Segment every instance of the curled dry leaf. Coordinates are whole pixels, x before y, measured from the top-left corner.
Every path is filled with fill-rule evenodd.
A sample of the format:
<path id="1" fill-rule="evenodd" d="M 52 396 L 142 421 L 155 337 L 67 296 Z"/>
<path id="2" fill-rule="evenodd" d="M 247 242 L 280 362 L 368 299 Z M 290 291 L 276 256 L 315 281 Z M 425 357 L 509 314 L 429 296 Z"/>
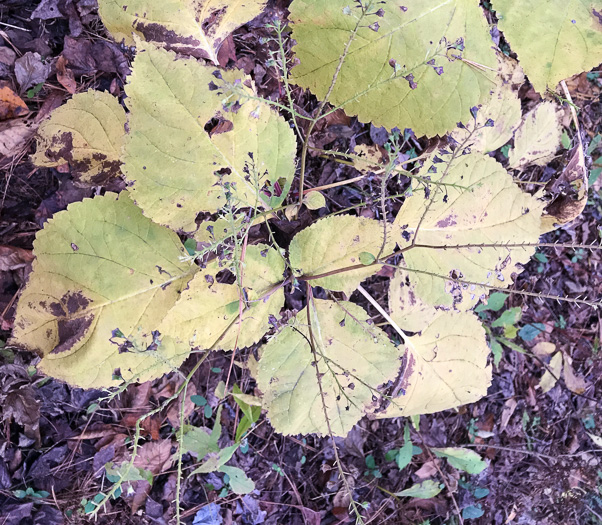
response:
<path id="1" fill-rule="evenodd" d="M 22 91 L 24 91 L 35 85 L 45 82 L 51 71 L 51 65 L 43 62 L 40 54 L 36 52 L 28 52 L 15 61 L 14 70 L 17 81 Z"/>
<path id="2" fill-rule="evenodd" d="M 24 268 L 30 265 L 34 258 L 32 251 L 17 247 L 4 245 L 0 245 L 0 271 L 11 271 Z"/>
<path id="3" fill-rule="evenodd" d="M 58 82 L 71 94 L 75 94 L 77 87 L 73 71 L 67 67 L 67 61 L 63 55 L 60 55 L 56 63 L 57 77 Z"/>
<path id="4" fill-rule="evenodd" d="M 560 177 L 550 182 L 545 190 L 554 196 L 552 201 L 548 204 L 542 217 L 542 234 L 573 221 L 582 213 L 587 203 L 588 197 L 588 172 L 586 168 L 583 148 L 579 144 L 571 150 L 568 164 L 563 171 Z"/>

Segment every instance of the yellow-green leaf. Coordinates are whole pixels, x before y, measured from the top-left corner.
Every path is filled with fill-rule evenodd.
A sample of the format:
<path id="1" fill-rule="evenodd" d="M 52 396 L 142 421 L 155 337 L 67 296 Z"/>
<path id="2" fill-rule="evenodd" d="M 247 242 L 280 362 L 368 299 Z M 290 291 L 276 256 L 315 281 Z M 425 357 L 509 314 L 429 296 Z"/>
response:
<path id="1" fill-rule="evenodd" d="M 257 377 L 258 385 L 264 396 L 264 404 L 273 427 L 279 432 L 285 434 L 313 433 L 328 434 L 328 429 L 317 374 L 319 374 L 326 409 L 333 435 L 344 436 L 362 416 L 378 387 L 397 376 L 400 355 L 382 331 L 366 322 L 369 316 L 363 309 L 353 303 L 343 302 L 338 303 L 316 299 L 310 305 L 311 335 L 309 329 L 307 308 L 298 314 L 293 325 L 287 326 L 267 344 L 263 348 Z M 315 342 L 315 358 L 309 343 L 310 339 Z"/>
<path id="2" fill-rule="evenodd" d="M 491 92 L 491 97 L 479 108 L 476 118 L 464 122 L 465 126 L 454 131 L 451 136 L 459 143 L 471 147 L 471 151 L 488 153 L 499 148 L 508 142 L 513 136 L 514 132 L 519 125 L 522 117 L 521 104 L 515 87 L 523 83 L 524 77 L 520 68 L 514 65 L 511 59 L 500 58 L 500 68 L 496 82 Z"/>
<path id="3" fill-rule="evenodd" d="M 343 291 L 349 296 L 361 282 L 378 271 L 381 265 L 364 266 L 360 257 L 363 252 L 377 256 L 382 249 L 384 237 L 384 226 L 379 221 L 362 217 L 343 215 L 325 218 L 304 229 L 293 238 L 289 250 L 291 265 L 296 276 L 311 277 L 346 268 L 360 266 L 355 269 L 309 281 L 312 286 L 321 286 L 330 290 Z M 388 225 L 388 239 L 382 255 L 389 255 L 394 245 L 391 239 L 391 225 Z"/>
<path id="4" fill-rule="evenodd" d="M 259 15 L 263 11 L 266 1 L 259 0 L 99 0 L 99 13 L 106 28 L 118 42 L 123 41 L 128 45 L 135 45 L 134 35 L 181 52 L 207 58 L 217 64 L 217 57 L 220 46 L 230 33 Z"/>
<path id="5" fill-rule="evenodd" d="M 404 253 L 404 260 L 411 283 L 416 283 L 416 292 L 425 303 L 435 306 L 439 305 L 464 310 L 472 307 L 490 291 L 486 286 L 505 287 L 511 285 L 511 274 L 520 270 L 519 265 L 527 263 L 534 250 L 533 244 L 538 241 L 543 203 L 520 189 L 502 166 L 490 157 L 478 154 L 459 155 L 453 159 L 450 154 L 441 152 L 429 159 L 419 174 L 441 184 L 431 186 L 429 200 L 425 200 L 423 191 L 418 191 L 404 203 L 394 222 L 393 233 L 400 248 L 408 248 L 415 238 L 415 246 Z"/>
<path id="6" fill-rule="evenodd" d="M 19 301 L 13 335 L 15 344 L 42 354 L 40 369 L 45 373 L 81 387 L 92 388 L 115 386 L 122 381 L 113 377 L 118 369 L 123 379 L 145 381 L 158 377 L 178 366 L 189 353 L 189 347 L 177 344 L 169 338 L 153 333 L 167 312 L 175 303 L 181 291 L 198 268 L 179 260 L 186 252 L 176 233 L 150 222 L 123 191 L 118 197 L 112 193 L 70 205 L 67 211 L 56 214 L 38 234 L 34 246 L 36 258 L 28 284 Z"/>
<path id="7" fill-rule="evenodd" d="M 563 355 L 560 350 L 553 355 L 545 372 L 540 380 L 539 385 L 543 393 L 546 393 L 554 387 L 561 376 L 563 367 Z"/>
<path id="8" fill-rule="evenodd" d="M 159 331 L 174 338 L 174 340 L 204 349 L 227 350 L 249 346 L 258 341 L 269 328 L 269 315 L 277 316 L 284 303 L 284 291 L 276 286 L 283 280 L 284 266 L 283 260 L 276 250 L 264 245 L 247 246 L 242 281 L 242 294 L 238 285 L 220 283 L 218 273 L 223 270 L 215 260 L 195 276 L 174 307 L 170 310 L 160 327 Z M 239 323 L 239 308 L 243 308 L 242 321 Z"/>
<path id="9" fill-rule="evenodd" d="M 90 90 L 76 95 L 64 105 L 53 111 L 49 119 L 42 122 L 38 129 L 37 150 L 31 161 L 35 164 L 46 168 L 68 163 L 74 176 L 78 182 L 89 185 L 101 185 L 111 178 L 121 175 L 120 159 L 125 133 L 126 113 L 115 97 L 106 92 Z"/>
<path id="10" fill-rule="evenodd" d="M 470 108 L 486 101 L 493 86 L 497 62 L 486 20 L 477 0 L 395 0 L 371 4 L 370 9 L 346 0 L 294 0 L 290 7 L 295 53 L 301 64 L 292 69 L 293 81 L 304 88 L 308 88 L 322 100 L 329 90 L 342 55 L 345 57 L 329 100 L 333 105 L 342 107 L 347 114 L 356 114 L 361 121 L 388 128 L 412 128 L 417 135 L 442 135 L 470 117 Z"/>
<path id="11" fill-rule="evenodd" d="M 422 330 L 421 334 L 409 338 L 406 357 L 406 366 L 402 373 L 400 394 L 394 398 L 384 412 L 374 414 L 378 418 L 388 418 L 433 413 L 476 401 L 485 395 L 491 380 L 491 366 L 486 365 L 490 350 L 486 341 L 485 332 L 480 322 L 474 314 L 468 313 L 439 312 L 435 318 Z"/>
<path id="12" fill-rule="evenodd" d="M 562 130 L 560 124 L 560 115 L 555 104 L 551 102 L 544 102 L 526 114 L 515 135 L 514 147 L 509 153 L 509 167 L 517 169 L 522 169 L 530 164 L 545 165 L 553 158 L 555 153 L 560 146 Z"/>
<path id="13" fill-rule="evenodd" d="M 398 269 L 391 280 L 388 293 L 390 316 L 402 330 L 412 332 L 419 332 L 429 324 L 437 314 L 435 307 L 424 302 L 416 292 L 416 285 L 410 279 L 408 273 L 403 271 L 403 269 Z"/>
<path id="14" fill-rule="evenodd" d="M 128 124 L 130 131 L 126 142 L 124 171 L 131 184 L 132 197 L 148 216 L 156 222 L 189 232 L 196 230 L 195 219 L 200 211 L 216 212 L 226 201 L 226 194 L 231 195 L 232 202 L 241 206 L 271 207 L 280 205 L 286 196 L 294 173 L 295 137 L 287 122 L 263 103 L 248 101 L 242 105 L 223 106 L 231 93 L 219 87 L 225 82 L 236 83 L 248 81 L 241 72 L 220 71 L 191 59 L 176 59 L 176 55 L 149 44 L 140 44 L 126 91 L 128 98 L 126 102 L 130 112 Z M 267 190 L 280 179 L 285 180 L 280 197 Z"/>
<path id="15" fill-rule="evenodd" d="M 599 13 L 602 5 L 598 0 L 493 0 L 493 6 L 498 15 L 498 26 L 504 33 L 512 48 L 518 55 L 519 61 L 537 92 L 544 94 L 547 88 L 554 90 L 560 81 L 584 71 L 588 71 L 602 62 L 602 24 Z"/>

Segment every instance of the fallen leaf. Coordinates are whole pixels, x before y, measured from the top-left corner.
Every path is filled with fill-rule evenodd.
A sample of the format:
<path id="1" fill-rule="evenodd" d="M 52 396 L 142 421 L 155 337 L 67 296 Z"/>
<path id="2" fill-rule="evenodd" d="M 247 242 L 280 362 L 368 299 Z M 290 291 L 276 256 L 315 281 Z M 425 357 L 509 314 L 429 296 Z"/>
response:
<path id="1" fill-rule="evenodd" d="M 34 258 L 31 250 L 27 250 L 22 248 L 5 245 L 0 245 L 0 271 L 10 271 L 20 269 L 30 265 Z"/>
<path id="2" fill-rule="evenodd" d="M 57 77 L 58 82 L 71 94 L 75 94 L 77 86 L 77 84 L 75 80 L 73 71 L 67 68 L 67 62 L 64 56 L 60 55 L 56 63 Z"/>
<path id="3" fill-rule="evenodd" d="M 39 444 L 40 440 L 39 424 L 40 414 L 39 405 L 35 397 L 35 393 L 33 389 L 30 385 L 26 385 L 7 394 L 2 404 L 3 410 L 2 416 L 4 420 L 13 420 L 24 427 L 24 432 L 27 437 L 34 440 Z"/>
<path id="4" fill-rule="evenodd" d="M 25 102 L 7 85 L 0 88 L 0 121 L 21 117 L 30 112 Z"/>
<path id="5" fill-rule="evenodd" d="M 572 360 L 570 356 L 564 355 L 563 375 L 564 381 L 568 389 L 572 392 L 576 394 L 583 394 L 585 390 L 588 385 L 584 378 L 581 376 L 576 375 L 572 366 Z"/>
<path id="6" fill-rule="evenodd" d="M 170 467 L 173 461 L 171 450 L 172 445 L 171 440 L 166 439 L 158 442 L 148 442 L 141 446 L 134 461 L 134 466 L 139 469 L 143 469 L 150 472 L 155 476 L 159 475 Z M 152 485 L 147 480 L 131 482 L 135 492 L 132 503 L 132 513 L 136 513 L 137 511 L 145 501 L 150 491 Z"/>
<path id="7" fill-rule="evenodd" d="M 563 353 L 559 351 L 553 355 L 550 361 L 549 365 L 541 379 L 539 385 L 543 393 L 546 393 L 554 387 L 558 379 L 560 378 L 563 366 Z"/>
<path id="8" fill-rule="evenodd" d="M 30 119 L 13 119 L 4 122 L 0 122 L 0 162 L 2 155 L 8 159 L 12 158 L 22 153 L 26 146 L 27 141 L 33 136 L 38 126 Z"/>
<path id="9" fill-rule="evenodd" d="M 14 71 L 18 83 L 22 91 L 24 91 L 33 86 L 45 82 L 51 71 L 51 65 L 43 62 L 40 54 L 36 52 L 28 52 L 15 61 Z"/>
<path id="10" fill-rule="evenodd" d="M 409 488 L 396 493 L 395 496 L 402 497 L 409 497 L 421 499 L 428 499 L 438 495 L 441 491 L 441 484 L 433 480 L 430 479 L 414 485 Z"/>
<path id="11" fill-rule="evenodd" d="M 547 342 L 539 342 L 532 348 L 532 352 L 538 355 L 544 356 L 551 355 L 555 351 L 556 347 L 555 343 Z"/>
<path id="12" fill-rule="evenodd" d="M 168 408 L 166 416 L 171 426 L 175 429 L 180 427 L 180 417 L 182 405 L 182 396 L 171 402 Z M 186 390 L 186 398 L 184 404 L 184 421 L 194 410 L 196 405 L 190 398 L 198 393 L 194 384 L 189 383 Z M 179 388 L 178 384 L 175 388 Z"/>

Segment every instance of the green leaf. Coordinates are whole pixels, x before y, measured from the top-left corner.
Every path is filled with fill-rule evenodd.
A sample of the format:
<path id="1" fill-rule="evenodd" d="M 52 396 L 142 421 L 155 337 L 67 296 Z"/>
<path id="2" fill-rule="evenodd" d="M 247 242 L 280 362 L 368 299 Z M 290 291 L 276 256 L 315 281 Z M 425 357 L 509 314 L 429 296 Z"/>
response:
<path id="1" fill-rule="evenodd" d="M 153 474 L 148 470 L 129 465 L 129 462 L 124 462 L 118 467 L 111 462 L 105 465 L 105 469 L 107 477 L 115 478 L 121 482 L 143 481 L 147 481 L 152 484 L 153 478 Z"/>
<path id="2" fill-rule="evenodd" d="M 512 326 L 516 324 L 521 319 L 522 313 L 522 307 L 513 307 L 503 312 L 500 317 L 491 323 L 491 327 L 495 328 L 502 327 Z"/>
<path id="3" fill-rule="evenodd" d="M 475 519 L 480 517 L 484 515 L 484 511 L 480 505 L 475 506 L 471 506 L 465 507 L 462 511 L 462 519 Z"/>
<path id="4" fill-rule="evenodd" d="M 401 394 L 394 398 L 384 412 L 375 413 L 375 418 L 387 418 L 432 413 L 476 401 L 486 394 L 491 380 L 491 367 L 487 365 L 489 351 L 483 327 L 474 314 L 466 313 L 438 312 L 437 316 L 423 329 L 421 334 L 409 338 L 406 357 L 407 363 L 401 377 Z"/>
<path id="5" fill-rule="evenodd" d="M 361 254 L 365 252 L 378 255 L 383 244 L 384 230 L 382 223 L 376 220 L 348 215 L 323 218 L 294 236 L 289 248 L 290 262 L 296 276 L 314 276 L 350 267 L 359 266 L 359 268 L 308 281 L 313 286 L 321 286 L 329 290 L 342 291 L 349 296 L 363 280 L 374 274 L 380 269 L 379 265 L 364 266 L 365 262 L 361 262 Z M 383 255 L 389 255 L 393 250 L 390 234 Z"/>
<path id="6" fill-rule="evenodd" d="M 524 326 L 519 330 L 518 335 L 523 341 L 529 342 L 535 339 L 539 335 L 544 332 L 546 327 L 543 323 L 532 323 Z"/>
<path id="7" fill-rule="evenodd" d="M 205 397 L 198 395 L 192 395 L 191 397 L 190 395 L 190 400 L 197 406 L 202 407 L 206 405 L 207 401 Z"/>
<path id="8" fill-rule="evenodd" d="M 219 450 L 217 443 L 212 440 L 211 435 L 208 430 L 204 428 L 192 427 L 186 426 L 182 441 L 182 449 L 187 452 L 195 454 L 199 460 L 202 459 L 211 452 L 218 452 Z"/>
<path id="9" fill-rule="evenodd" d="M 372 401 L 375 389 L 393 379 L 397 374 L 400 364 L 398 351 L 389 341 L 385 333 L 366 322 L 370 316 L 360 307 L 348 302 L 333 302 L 315 299 L 310 306 L 311 336 L 308 325 L 308 308 L 303 309 L 295 319 L 294 324 L 284 328 L 263 347 L 257 377 L 258 386 L 264 395 L 264 404 L 273 427 L 279 432 L 285 434 L 314 433 L 327 434 L 328 430 L 317 375 L 319 371 L 326 409 L 334 435 L 344 436 L 362 416 L 366 408 Z M 315 341 L 316 361 L 309 344 L 312 335 Z"/>
<path id="10" fill-rule="evenodd" d="M 599 3 L 586 0 L 532 0 L 528 2 L 520 0 L 492 0 L 493 6 L 499 16 L 498 26 L 504 33 L 512 48 L 518 55 L 519 61 L 534 87 L 539 93 L 544 94 L 547 88 L 554 91 L 560 81 L 583 71 L 588 71 L 602 62 L 602 26 L 594 8 L 599 9 Z"/>
<path id="11" fill-rule="evenodd" d="M 402 497 L 409 497 L 421 499 L 429 499 L 439 494 L 442 489 L 441 484 L 433 480 L 426 480 L 422 482 L 414 485 L 409 488 L 396 493 L 395 496 Z"/>
<path id="12" fill-rule="evenodd" d="M 236 444 L 222 449 L 219 449 L 215 452 L 210 452 L 205 456 L 205 460 L 201 465 L 191 472 L 191 474 L 208 473 L 220 470 L 232 457 L 240 445 Z"/>
<path id="13" fill-rule="evenodd" d="M 397 465 L 400 470 L 404 469 L 411 462 L 413 455 L 413 451 L 414 447 L 410 437 L 409 424 L 408 426 L 407 422 L 404 431 L 404 445 L 400 449 L 396 457 L 396 461 Z"/>
<path id="14" fill-rule="evenodd" d="M 324 196 L 321 192 L 317 191 L 311 191 L 304 196 L 303 202 L 308 209 L 313 210 L 318 210 L 326 205 L 326 201 Z"/>
<path id="15" fill-rule="evenodd" d="M 224 205 L 227 192 L 234 203 L 244 206 L 274 207 L 279 205 L 287 195 L 294 172 L 295 138 L 289 124 L 265 103 L 249 101 L 238 107 L 224 107 L 224 102 L 233 93 L 220 86 L 227 82 L 234 84 L 248 81 L 240 71 L 217 71 L 214 67 L 204 66 L 193 59 L 176 59 L 176 54 L 141 43 L 126 88 L 130 132 L 125 144 L 124 171 L 131 184 L 132 196 L 145 213 L 156 222 L 189 232 L 197 230 L 195 219 L 200 211 L 214 212 Z M 281 195 L 270 197 L 262 191 L 265 184 L 282 178 L 286 181 Z M 253 95 L 252 89 L 240 84 L 240 88 Z M 214 118 L 220 122 L 217 126 L 210 124 Z M 209 132 L 204 129 L 209 123 L 212 128 Z"/>
<path id="16" fill-rule="evenodd" d="M 276 288 L 283 278 L 284 262 L 276 250 L 265 245 L 247 246 L 242 281 L 244 292 L 241 297 L 238 285 L 219 283 L 218 274 L 222 269 L 216 260 L 195 276 L 174 307 L 168 312 L 159 328 L 160 333 L 172 336 L 176 341 L 205 349 L 228 350 L 249 346 L 257 342 L 269 328 L 269 315 L 277 316 L 284 303 L 284 293 L 282 287 Z M 240 300 L 242 300 L 242 317 L 239 323 L 239 312 Z"/>
<path id="17" fill-rule="evenodd" d="M 503 356 L 503 349 L 500 343 L 496 339 L 491 339 L 489 343 L 493 357 L 493 362 L 494 366 L 498 366 Z"/>
<path id="18" fill-rule="evenodd" d="M 229 484 L 235 494 L 247 494 L 251 492 L 255 489 L 255 484 L 240 468 L 228 466 L 223 466 L 218 470 L 229 476 Z"/>
<path id="19" fill-rule="evenodd" d="M 34 164 L 44 167 L 55 167 L 68 162 L 72 174 L 78 182 L 88 185 L 104 185 L 109 180 L 121 175 L 120 159 L 125 133 L 126 114 L 118 99 L 106 92 L 90 90 L 76 95 L 64 105 L 53 111 L 50 118 L 43 121 L 38 129 L 37 152 L 31 159 Z"/>
<path id="20" fill-rule="evenodd" d="M 466 449 L 454 447 L 447 447 L 445 448 L 431 448 L 431 451 L 438 457 L 446 458 L 450 465 L 457 469 L 464 471 L 470 474 L 478 474 L 487 468 L 487 463 L 474 451 Z"/>
<path id="21" fill-rule="evenodd" d="M 471 308 L 490 291 L 487 286 L 506 287 L 512 284 L 511 276 L 529 261 L 539 236 L 543 203 L 520 189 L 503 167 L 492 158 L 478 154 L 461 155 L 456 158 L 440 152 L 424 165 L 419 174 L 451 186 L 431 186 L 428 207 L 417 187 L 413 196 L 406 200 L 395 220 L 392 233 L 400 248 L 408 248 L 414 238 L 417 246 L 404 252 L 404 260 L 410 281 L 416 284 L 416 293 L 426 304 L 453 307 L 459 310 Z M 455 276 L 472 284 L 461 283 L 453 280 Z"/>
<path id="22" fill-rule="evenodd" d="M 560 113 L 553 102 L 543 102 L 526 114 L 515 134 L 514 147 L 509 153 L 509 167 L 516 169 L 522 169 L 531 164 L 543 166 L 549 163 L 553 158 L 561 143 Z"/>
<path id="23" fill-rule="evenodd" d="M 501 292 L 493 292 L 487 299 L 485 303 L 479 305 L 475 308 L 475 312 L 480 313 L 478 312 L 491 311 L 496 312 L 502 309 L 508 296 L 508 294 Z"/>
<path id="24" fill-rule="evenodd" d="M 164 0 L 160 2 L 149 0 L 99 0 L 99 13 L 105 26 L 117 42 L 124 40 L 127 45 L 135 45 L 133 34 L 150 41 L 175 49 L 179 52 L 207 58 L 217 64 L 217 57 L 219 48 L 228 35 L 260 14 L 265 6 L 265 1 L 253 0 L 205 0 L 200 3 L 193 0 Z"/>
<path id="25" fill-rule="evenodd" d="M 359 120 L 388 128 L 412 128 L 417 135 L 442 135 L 455 127 L 456 123 L 470 118 L 470 108 L 488 100 L 497 65 L 487 22 L 477 2 L 470 0 L 392 0 L 372 6 L 369 14 L 356 4 L 345 0 L 294 0 L 289 10 L 293 29 L 292 38 L 298 43 L 293 49 L 301 63 L 292 70 L 293 82 L 312 91 L 319 99 L 323 99 L 330 88 L 336 69 L 352 35 L 356 32 L 356 36 L 351 42 L 329 99 L 334 106 L 341 106 L 348 115 L 358 115 Z M 379 8 L 383 16 L 375 14 Z"/>
<path id="26" fill-rule="evenodd" d="M 158 377 L 180 365 L 189 353 L 189 345 L 179 345 L 172 339 L 153 333 L 198 268 L 179 259 L 187 254 L 177 235 L 168 229 L 151 223 L 133 203 L 124 191 L 119 196 L 110 193 L 70 205 L 67 210 L 56 214 L 37 235 L 34 247 L 36 258 L 31 276 L 18 305 L 13 335 L 15 344 L 43 355 L 39 367 L 44 373 L 84 388 L 117 386 L 121 381 L 112 377 L 117 369 L 122 379 L 143 382 Z M 127 339 L 117 336 L 118 329 Z"/>

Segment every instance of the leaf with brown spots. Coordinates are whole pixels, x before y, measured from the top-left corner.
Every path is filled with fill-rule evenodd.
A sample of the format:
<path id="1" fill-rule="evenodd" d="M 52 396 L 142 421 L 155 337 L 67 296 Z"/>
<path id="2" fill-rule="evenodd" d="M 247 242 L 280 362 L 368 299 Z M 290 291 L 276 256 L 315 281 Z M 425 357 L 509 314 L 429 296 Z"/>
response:
<path id="1" fill-rule="evenodd" d="M 324 412 L 324 402 L 334 436 L 345 436 L 364 413 L 367 406 L 371 404 L 377 388 L 393 379 L 398 374 L 401 354 L 389 340 L 385 333 L 368 322 L 369 316 L 361 307 L 349 302 L 334 302 L 315 299 L 284 328 L 263 347 L 257 377 L 258 386 L 264 395 L 264 404 L 273 427 L 279 432 L 285 434 L 314 433 L 329 434 Z M 310 312 L 311 334 L 308 323 L 308 308 Z M 313 341 L 314 353 L 309 342 Z M 325 396 L 322 400 L 320 388 Z"/>
<path id="2" fill-rule="evenodd" d="M 109 180 L 121 175 L 121 163 L 119 159 L 124 138 L 126 117 L 125 111 L 116 98 L 106 92 L 90 90 L 84 93 L 77 94 L 66 104 L 52 112 L 50 118 L 42 122 L 38 130 L 37 152 L 32 158 L 32 162 L 38 166 L 53 167 L 68 163 L 74 176 L 79 183 L 85 185 L 103 185 Z"/>
<path id="3" fill-rule="evenodd" d="M 118 385 L 122 379 L 144 381 L 160 376 L 178 366 L 189 353 L 189 345 L 181 345 L 156 331 L 160 323 L 198 268 L 180 259 L 186 252 L 176 234 L 144 217 L 125 192 L 118 196 L 112 193 L 70 205 L 66 211 L 56 214 L 38 234 L 34 246 L 35 260 L 29 281 L 19 300 L 12 343 L 41 354 L 40 369 L 47 374 L 82 387 L 105 387 Z"/>
<path id="4" fill-rule="evenodd" d="M 540 235 L 540 225 L 543 203 L 520 189 L 503 167 L 492 158 L 479 154 L 452 155 L 441 151 L 432 156 L 418 174 L 439 183 L 431 185 L 425 198 L 424 188 L 416 182 L 414 194 L 405 201 L 393 224 L 392 233 L 400 248 L 405 249 L 403 256 L 407 274 L 421 300 L 433 306 L 453 307 L 459 310 L 467 310 L 488 294 L 491 286 L 503 288 L 510 285 L 512 274 L 521 270 L 521 265 L 528 262 Z"/>
<path id="5" fill-rule="evenodd" d="M 439 312 L 419 334 L 409 338 L 407 346 L 406 365 L 401 375 L 400 388 L 385 411 L 374 415 L 377 419 L 433 413 L 476 401 L 486 394 L 491 381 L 491 366 L 487 365 L 488 356 L 490 351 L 486 341 L 485 332 L 479 320 L 474 314 L 467 312 L 459 313 Z"/>
<path id="6" fill-rule="evenodd" d="M 206 58 L 218 65 L 218 52 L 225 39 L 235 30 L 261 14 L 266 4 L 265 0 L 164 0 L 160 1 L 146 0 L 99 0 L 99 13 L 105 26 L 118 43 L 123 40 L 129 45 L 134 45 L 133 35 L 177 51 Z"/>

